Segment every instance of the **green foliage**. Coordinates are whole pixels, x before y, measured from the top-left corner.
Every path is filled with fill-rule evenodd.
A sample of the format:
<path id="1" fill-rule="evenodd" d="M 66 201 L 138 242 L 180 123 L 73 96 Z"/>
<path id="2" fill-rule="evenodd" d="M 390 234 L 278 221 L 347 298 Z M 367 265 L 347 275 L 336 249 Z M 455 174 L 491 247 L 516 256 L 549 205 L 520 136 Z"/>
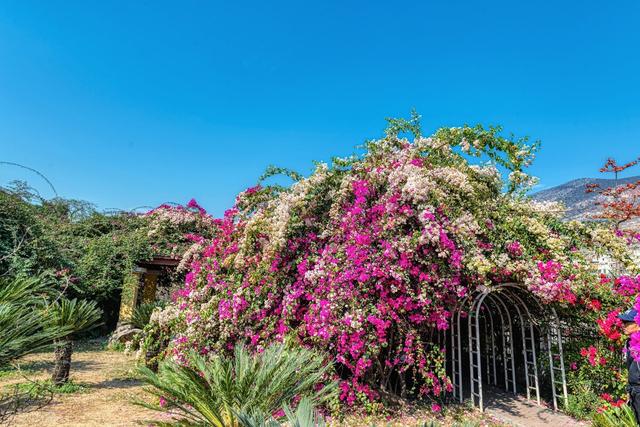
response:
<path id="1" fill-rule="evenodd" d="M 144 329 L 147 324 L 149 324 L 151 316 L 153 312 L 157 307 L 161 307 L 161 304 L 153 303 L 144 303 L 135 308 L 131 318 L 131 324 L 135 327 L 140 329 Z"/>
<path id="2" fill-rule="evenodd" d="M 126 346 L 125 343 L 119 342 L 113 342 L 115 343 L 111 343 L 108 347 L 108 349 L 112 351 L 123 352 L 126 350 Z"/>
<path id="3" fill-rule="evenodd" d="M 286 420 L 285 424 L 281 424 L 272 417 L 265 418 L 264 414 L 255 414 L 251 415 L 244 413 L 238 414 L 238 422 L 240 426 L 245 427 L 325 427 L 326 424 L 322 416 L 318 414 L 313 405 L 308 397 L 304 397 L 300 401 L 295 411 L 290 408 L 289 405 L 284 404 L 284 411 Z"/>
<path id="4" fill-rule="evenodd" d="M 637 423 L 632 408 L 628 405 L 623 405 L 617 408 L 613 408 L 595 415 L 593 421 L 593 427 L 636 427 Z"/>
<path id="5" fill-rule="evenodd" d="M 45 311 L 47 318 L 47 326 L 54 328 L 68 328 L 69 331 L 68 336 L 77 334 L 99 326 L 102 312 L 97 306 L 96 302 L 83 300 L 61 298 L 48 306 Z"/>
<path id="6" fill-rule="evenodd" d="M 82 384 L 76 383 L 71 380 L 61 385 L 54 385 L 49 382 L 51 389 L 54 393 L 61 394 L 70 394 L 83 393 L 89 390 L 87 386 Z"/>
<path id="7" fill-rule="evenodd" d="M 0 276 L 16 275 L 24 271 L 33 270 L 37 267 L 38 271 L 60 268 L 58 248 L 55 243 L 44 232 L 45 227 L 38 215 L 38 207 L 28 203 L 19 195 L 0 189 Z"/>
<path id="8" fill-rule="evenodd" d="M 45 406 L 52 401 L 54 394 L 50 386 L 39 382 L 31 381 L 33 382 L 21 383 L 9 386 L 4 390 L 0 391 L 0 425 L 9 425 L 13 416 L 26 409 L 32 410 L 36 410 Z"/>
<path id="9" fill-rule="evenodd" d="M 84 393 L 89 390 L 88 386 L 80 383 L 77 383 L 71 380 L 61 385 L 55 385 L 49 380 L 42 381 L 30 381 L 18 383 L 10 386 L 12 388 L 22 394 L 29 394 L 33 399 L 43 394 L 43 392 L 49 392 L 55 394 L 71 394 Z"/>
<path id="10" fill-rule="evenodd" d="M 569 415 L 579 419 L 587 419 L 591 418 L 595 410 L 602 402 L 598 396 L 588 384 L 584 384 L 571 388 L 572 392 L 568 397 L 568 402 L 566 408 L 563 409 Z"/>
<path id="11" fill-rule="evenodd" d="M 212 222 L 199 208 L 164 206 L 148 216 L 125 212 L 99 213 L 92 204 L 82 201 L 57 198 L 45 200 L 25 183 L 16 183 L 9 187 L 0 187 L 0 276 L 14 277 L 20 274 L 35 275 L 55 272 L 59 286 L 59 290 L 70 298 L 94 300 L 103 311 L 103 321 L 108 328 L 115 326 L 119 311 L 120 291 L 128 275 L 137 263 L 151 259 L 155 255 L 178 257 L 193 243 L 184 236 L 189 233 L 208 236 Z M 183 221 L 172 221 L 172 214 L 180 215 Z M 178 282 L 180 278 L 171 276 L 169 282 Z"/>
<path id="12" fill-rule="evenodd" d="M 44 298 L 49 291 L 47 282 L 39 277 L 31 278 L 20 277 L 12 279 L 0 277 L 0 368 L 18 358 L 31 353 L 39 351 L 50 344 L 53 340 L 69 333 L 70 327 L 62 325 L 52 325 L 46 328 L 51 319 L 39 309 L 46 303 Z"/>
<path id="13" fill-rule="evenodd" d="M 421 117 L 414 108 L 413 108 L 409 119 L 399 118 L 386 118 L 387 123 L 387 127 L 385 130 L 386 137 L 397 137 L 401 134 L 406 133 L 413 135 L 415 137 L 421 137 L 421 125 L 420 121 Z"/>
<path id="14" fill-rule="evenodd" d="M 269 178 L 274 176 L 281 175 L 289 177 L 292 181 L 297 181 L 302 180 L 303 176 L 296 172 L 292 170 L 287 168 L 279 167 L 273 165 L 269 165 L 265 171 L 259 178 L 259 183 Z"/>
<path id="15" fill-rule="evenodd" d="M 460 421 L 462 422 L 457 422 L 452 425 L 451 427 L 479 427 L 480 423 L 476 421 Z M 443 425 L 437 421 L 433 420 L 432 420 L 422 424 L 422 427 L 440 427 Z"/>
<path id="16" fill-rule="evenodd" d="M 623 366 L 623 362 L 619 356 L 620 352 L 610 343 L 599 343 L 597 336 L 587 335 L 580 339 L 568 340 L 564 346 L 565 365 L 570 368 L 566 373 L 566 377 L 569 394 L 567 407 L 563 408 L 568 414 L 581 419 L 590 419 L 605 402 L 600 396 L 607 394 L 615 400 L 627 397 L 626 384 L 626 370 Z M 581 348 L 595 347 L 597 351 L 597 356 L 592 365 L 587 358 L 581 354 Z M 574 331 L 579 327 L 585 327 L 577 322 Z M 544 361 L 542 366 L 548 366 Z M 566 319 L 571 320 L 567 315 Z"/>
<path id="17" fill-rule="evenodd" d="M 107 216 L 96 214 L 79 224 L 71 235 L 78 252 L 71 257 L 74 261 L 73 273 L 78 279 L 73 285 L 74 294 L 82 297 L 104 301 L 112 298 L 115 292 L 120 289 L 127 273 L 129 273 L 136 262 L 150 258 L 152 254 L 152 249 L 144 227 L 145 219 L 140 217 L 123 214 L 115 216 Z"/>
<path id="18" fill-rule="evenodd" d="M 330 383 L 316 391 L 316 385 L 324 383 L 331 367 L 325 363 L 324 358 L 306 349 L 290 349 L 279 345 L 267 348 L 263 353 L 251 355 L 242 347 L 236 347 L 233 358 L 214 356 L 210 359 L 194 353 L 190 354 L 186 365 L 180 365 L 172 361 L 163 361 L 157 375 L 145 367 L 140 370 L 144 380 L 152 386 L 148 391 L 161 400 L 161 404 L 154 405 L 141 402 L 137 403 L 154 410 L 178 413 L 183 419 L 170 423 L 156 423 L 156 425 L 208 425 L 222 427 L 241 425 L 251 426 L 266 425 L 272 414 L 284 408 L 289 418 L 297 419 L 300 423 L 295 425 L 303 426 L 302 421 L 313 417 L 312 407 L 334 396 L 336 384 Z M 287 407 L 296 397 L 307 398 L 300 410 L 293 412 Z"/>
<path id="19" fill-rule="evenodd" d="M 0 276 L 14 277 L 20 274 L 35 275 L 50 272 L 57 272 L 60 290 L 71 297 L 75 297 L 96 300 L 107 316 L 106 323 L 114 323 L 118 306 L 119 292 L 126 274 L 134 263 L 151 257 L 152 249 L 145 227 L 147 221 L 144 217 L 126 213 L 106 214 L 97 212 L 94 206 L 86 202 L 56 198 L 51 200 L 42 199 L 25 184 L 19 183 L 10 188 L 0 188 Z"/>

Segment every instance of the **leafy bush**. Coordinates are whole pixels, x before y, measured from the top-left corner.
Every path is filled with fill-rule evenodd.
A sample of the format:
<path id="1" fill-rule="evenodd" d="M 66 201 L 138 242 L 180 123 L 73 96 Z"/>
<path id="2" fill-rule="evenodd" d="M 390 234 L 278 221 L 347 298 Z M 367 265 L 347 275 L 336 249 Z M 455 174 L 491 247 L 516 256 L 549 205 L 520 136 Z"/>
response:
<path id="1" fill-rule="evenodd" d="M 335 384 L 327 381 L 330 370 L 323 357 L 304 349 L 290 349 L 280 345 L 267 348 L 261 353 L 252 355 L 242 347 L 236 347 L 233 357 L 214 356 L 210 358 L 194 353 L 189 353 L 186 366 L 167 359 L 161 365 L 157 374 L 146 368 L 139 369 L 144 379 L 152 387 L 147 390 L 159 399 L 159 404 L 151 404 L 140 401 L 136 403 L 155 410 L 174 413 L 181 418 L 174 423 L 155 423 L 159 425 L 182 425 L 188 423 L 223 427 L 241 425 L 261 425 L 274 417 L 280 417 L 285 414 L 274 415 L 283 409 L 291 417 L 304 420 L 314 413 L 308 409 L 333 397 Z M 298 413 L 290 411 L 289 405 L 301 398 L 306 398 Z"/>
<path id="2" fill-rule="evenodd" d="M 597 414 L 596 415 L 593 420 L 593 427 L 637 427 L 637 422 L 633 410 L 629 405 L 623 405 L 619 407 L 615 407 Z"/>

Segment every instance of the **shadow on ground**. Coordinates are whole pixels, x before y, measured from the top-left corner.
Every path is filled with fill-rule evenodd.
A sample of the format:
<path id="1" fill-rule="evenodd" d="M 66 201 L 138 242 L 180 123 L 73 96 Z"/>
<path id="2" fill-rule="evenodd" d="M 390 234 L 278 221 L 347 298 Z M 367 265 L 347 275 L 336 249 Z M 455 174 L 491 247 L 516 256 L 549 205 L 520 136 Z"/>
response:
<path id="1" fill-rule="evenodd" d="M 575 420 L 561 413 L 553 411 L 547 407 L 539 406 L 534 402 L 527 399 L 521 396 L 516 396 L 494 388 L 486 388 L 484 396 L 484 403 L 486 412 L 500 419 L 516 426 L 527 427 L 542 427 L 546 426 L 563 427 L 568 427 L 585 426 L 586 424 Z"/>

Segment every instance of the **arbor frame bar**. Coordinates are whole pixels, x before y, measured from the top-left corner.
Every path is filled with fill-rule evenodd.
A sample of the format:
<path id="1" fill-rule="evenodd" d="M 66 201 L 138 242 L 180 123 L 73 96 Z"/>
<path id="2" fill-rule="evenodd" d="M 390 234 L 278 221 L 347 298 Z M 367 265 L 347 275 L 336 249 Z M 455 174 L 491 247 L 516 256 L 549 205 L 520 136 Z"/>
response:
<path id="1" fill-rule="evenodd" d="M 549 306 L 543 306 L 538 299 L 522 286 L 514 283 L 507 283 L 491 287 L 467 296 L 457 308 L 452 315 L 450 341 L 452 354 L 450 371 L 453 385 L 453 397 L 462 404 L 464 400 L 462 354 L 463 349 L 461 333 L 465 312 L 467 316 L 467 344 L 469 360 L 469 374 L 470 398 L 472 405 L 484 411 L 482 338 L 480 327 L 481 316 L 485 317 L 485 341 L 490 336 L 486 334 L 488 314 L 491 328 L 490 341 L 490 350 L 483 356 L 487 363 L 487 384 L 497 386 L 495 336 L 495 312 L 497 312 L 502 328 L 502 361 L 504 372 L 505 390 L 517 395 L 515 358 L 513 347 L 513 321 L 519 319 L 522 341 L 526 389 L 526 398 L 541 405 L 538 365 L 533 317 L 525 301 L 519 294 L 526 294 L 539 309 L 542 317 L 545 335 L 540 327 L 540 349 L 546 348 L 548 353 L 553 403 L 554 410 L 558 410 L 558 398 L 562 398 L 566 407 L 568 397 L 559 318 L 554 308 Z M 512 307 L 516 317 L 514 319 L 508 307 Z"/>

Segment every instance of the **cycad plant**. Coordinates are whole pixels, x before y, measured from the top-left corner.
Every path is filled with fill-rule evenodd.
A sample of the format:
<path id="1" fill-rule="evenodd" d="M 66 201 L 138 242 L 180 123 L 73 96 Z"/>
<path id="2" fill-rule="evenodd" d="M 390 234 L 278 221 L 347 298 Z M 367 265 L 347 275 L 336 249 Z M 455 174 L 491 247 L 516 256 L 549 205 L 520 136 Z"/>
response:
<path id="1" fill-rule="evenodd" d="M 25 355 L 42 350 L 50 345 L 54 339 L 68 334 L 69 330 L 64 327 L 46 327 L 48 322 L 42 310 L 50 293 L 51 287 L 44 277 L 5 277 L 0 279 L 0 368 L 4 367 Z M 9 424 L 11 417 L 26 407 L 39 407 L 45 404 L 50 400 L 46 399 L 48 393 L 36 385 L 28 390 L 17 389 L 9 391 L 0 390 L 0 425 Z"/>
<path id="2" fill-rule="evenodd" d="M 46 315 L 50 327 L 55 329 L 64 328 L 68 331 L 68 333 L 54 340 L 54 360 L 55 364 L 52 376 L 52 383 L 56 385 L 61 385 L 67 382 L 69 377 L 73 347 L 73 341 L 74 335 L 91 329 L 99 325 L 102 313 L 102 311 L 96 307 L 95 301 L 89 301 L 63 298 L 48 306 L 46 310 Z"/>
<path id="3" fill-rule="evenodd" d="M 189 354 L 186 366 L 170 361 L 162 362 L 157 374 L 146 368 L 139 368 L 144 380 L 152 386 L 148 391 L 159 399 L 159 405 L 151 404 L 140 401 L 136 402 L 148 408 L 172 414 L 175 421 L 151 423 L 159 426 L 184 425 L 227 427 L 251 427 L 279 425 L 273 415 L 283 409 L 290 425 L 305 427 L 319 425 L 321 421 L 313 408 L 335 394 L 336 384 L 331 382 L 321 387 L 317 386 L 325 382 L 331 368 L 320 354 L 301 348 L 288 348 L 282 345 L 268 347 L 263 353 L 251 354 L 241 346 L 236 347 L 233 357 L 215 356 L 209 358 L 195 353 Z M 302 399 L 295 413 L 289 406 L 298 398 Z"/>
<path id="4" fill-rule="evenodd" d="M 159 303 L 144 303 L 135 308 L 131 317 L 131 324 L 135 327 L 139 329 L 144 329 L 146 325 L 150 322 L 151 315 L 156 308 L 163 306 Z"/>
<path id="5" fill-rule="evenodd" d="M 28 354 L 39 351 L 50 344 L 56 338 L 68 333 L 68 328 L 59 326 L 45 328 L 45 317 L 40 309 L 45 305 L 49 287 L 46 281 L 40 277 L 0 278 L 0 367 L 4 366 L 17 359 Z"/>

